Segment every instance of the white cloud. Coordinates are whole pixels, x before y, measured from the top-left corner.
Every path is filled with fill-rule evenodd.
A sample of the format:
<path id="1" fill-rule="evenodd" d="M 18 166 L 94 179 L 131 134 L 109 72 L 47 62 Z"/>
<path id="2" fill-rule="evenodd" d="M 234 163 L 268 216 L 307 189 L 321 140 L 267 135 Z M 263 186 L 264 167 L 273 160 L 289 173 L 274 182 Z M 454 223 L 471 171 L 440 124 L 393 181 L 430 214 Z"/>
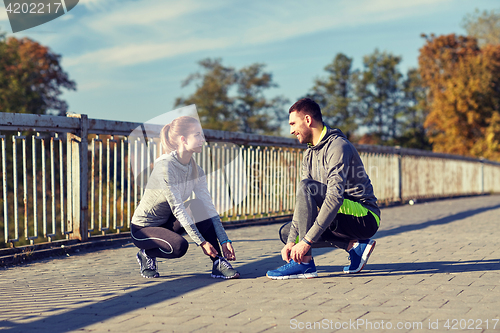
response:
<path id="1" fill-rule="evenodd" d="M 427 13 L 448 0 L 417 0 L 411 1 L 389 0 L 367 0 L 354 2 L 318 1 L 313 4 L 299 2 L 251 2 L 244 11 L 236 4 L 218 1 L 187 0 L 183 2 L 149 1 L 119 2 L 111 1 L 114 10 L 109 10 L 110 3 L 97 0 L 82 0 L 83 4 L 91 8 L 108 7 L 108 10 L 100 11 L 84 21 L 79 21 L 89 30 L 112 42 L 111 46 L 66 59 L 65 63 L 70 66 L 89 64 L 100 66 L 128 66 L 199 51 L 221 49 L 249 45 L 256 45 L 284 40 L 307 34 L 334 29 L 339 27 L 356 26 L 390 21 Z M 226 16 L 216 16 L 223 11 L 231 14 Z"/>
<path id="2" fill-rule="evenodd" d="M 192 13 L 200 12 L 220 7 L 223 3 L 219 1 L 212 1 L 186 0 L 173 2 L 169 1 L 145 1 L 123 2 L 116 3 L 105 10 L 100 11 L 92 20 L 88 22 L 88 27 L 96 31 L 107 34 L 113 32 L 118 32 L 124 28 L 134 28 L 134 26 L 153 27 L 158 23 L 173 21 L 180 19 Z M 93 2 L 98 2 L 98 0 L 86 0 Z"/>
<path id="3" fill-rule="evenodd" d="M 156 43 L 130 44 L 117 46 L 88 53 L 81 56 L 71 58 L 67 57 L 65 60 L 65 65 L 70 66 L 79 66 L 83 64 L 91 64 L 99 66 L 125 66 L 148 62 L 160 59 L 172 57 L 178 55 L 202 50 L 223 48 L 228 46 L 228 42 L 224 40 L 199 40 L 194 39 L 190 40 L 173 43 Z"/>
<path id="4" fill-rule="evenodd" d="M 106 0 L 108 1 L 98 0 L 79 0 L 78 5 L 87 7 L 90 10 L 96 11 L 103 10 L 107 7 L 114 3 L 115 5 L 117 1 Z"/>
<path id="5" fill-rule="evenodd" d="M 264 22 L 250 26 L 245 35 L 246 42 L 258 44 L 282 40 L 298 36 L 341 27 L 351 27 L 384 22 L 406 18 L 420 13 L 427 13 L 431 10 L 430 5 L 436 6 L 442 3 L 448 2 L 451 0 L 420 0 L 410 1 L 388 0 L 366 0 L 357 2 L 355 6 L 348 6 L 344 3 L 334 2 L 324 2 L 322 6 L 315 6 L 307 9 L 307 14 L 297 15 L 304 10 L 303 6 L 296 6 L 285 11 L 278 7 L 270 8 L 273 14 L 263 18 Z"/>
<path id="6" fill-rule="evenodd" d="M 9 19 L 8 16 L 7 11 L 6 11 L 4 6 L 0 6 L 0 21 L 7 21 L 7 23 Z"/>
<path id="7" fill-rule="evenodd" d="M 74 16 L 70 14 L 67 14 L 66 12 L 66 14 L 60 17 L 59 19 L 62 20 L 70 20 L 74 19 Z"/>

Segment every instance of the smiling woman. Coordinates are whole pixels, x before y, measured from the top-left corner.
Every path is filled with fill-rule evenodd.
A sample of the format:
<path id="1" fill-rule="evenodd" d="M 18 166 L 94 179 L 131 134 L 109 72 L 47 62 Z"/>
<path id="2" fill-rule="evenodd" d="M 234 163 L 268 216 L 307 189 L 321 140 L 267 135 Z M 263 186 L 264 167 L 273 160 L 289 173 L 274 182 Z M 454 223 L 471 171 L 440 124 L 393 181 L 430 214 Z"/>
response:
<path id="1" fill-rule="evenodd" d="M 227 260 L 235 260 L 235 254 L 231 242 L 228 238 L 210 196 L 204 172 L 196 163 L 192 157 L 194 153 L 200 153 L 205 140 L 201 126 L 197 119 L 186 116 L 182 116 L 173 120 L 170 124 L 165 125 L 161 131 L 160 136 L 165 153 L 157 159 L 142 198 L 133 215 L 131 227 L 131 236 L 134 243 L 140 250 L 137 254 L 137 259 L 140 265 L 141 276 L 148 278 L 154 278 L 159 277 L 156 258 L 180 258 L 185 254 L 188 248 L 188 241 L 180 235 L 185 231 L 191 238 L 213 262 L 212 277 L 226 279 L 239 277 L 239 273 L 231 266 Z M 193 191 L 196 195 L 196 199 L 186 201 Z M 219 241 L 222 247 L 222 252 L 219 246 Z"/>

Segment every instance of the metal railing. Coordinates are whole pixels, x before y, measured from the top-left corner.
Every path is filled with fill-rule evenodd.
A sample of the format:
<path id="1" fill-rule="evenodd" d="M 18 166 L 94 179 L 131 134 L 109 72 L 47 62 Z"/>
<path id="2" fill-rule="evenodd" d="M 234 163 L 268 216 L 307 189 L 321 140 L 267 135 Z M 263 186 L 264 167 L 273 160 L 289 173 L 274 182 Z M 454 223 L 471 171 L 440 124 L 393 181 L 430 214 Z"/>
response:
<path id="1" fill-rule="evenodd" d="M 2 195 L 0 203 L 0 231 L 4 243 L 33 243 L 67 238 L 85 240 L 89 237 L 128 230 L 133 212 L 139 201 L 155 160 L 162 153 L 159 139 L 160 125 L 90 119 L 85 115 L 72 115 L 65 117 L 24 114 L 0 113 L 0 163 L 2 179 Z M 197 162 L 206 173 L 208 186 L 215 205 L 225 223 L 285 216 L 293 213 L 296 190 L 300 180 L 302 153 L 306 146 L 294 139 L 209 130 L 204 130 L 207 141 L 201 153 L 195 155 Z M 445 197 L 500 192 L 500 164 L 483 160 L 399 148 L 361 145 L 357 147 L 374 187 L 377 198 L 383 203 L 404 202 L 410 199 Z"/>

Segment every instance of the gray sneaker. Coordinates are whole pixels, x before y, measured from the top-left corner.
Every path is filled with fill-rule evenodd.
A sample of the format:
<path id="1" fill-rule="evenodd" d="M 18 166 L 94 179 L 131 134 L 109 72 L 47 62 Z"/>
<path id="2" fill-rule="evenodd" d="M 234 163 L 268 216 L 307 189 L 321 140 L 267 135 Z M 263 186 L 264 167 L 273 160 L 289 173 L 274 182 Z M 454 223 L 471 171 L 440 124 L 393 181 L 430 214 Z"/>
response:
<path id="1" fill-rule="evenodd" d="M 217 260 L 213 262 L 213 267 L 211 277 L 214 278 L 221 278 L 225 279 L 238 278 L 240 275 L 231 265 L 227 260 L 223 257 L 218 256 Z"/>
<path id="2" fill-rule="evenodd" d="M 150 257 L 146 254 L 144 250 L 140 250 L 137 254 L 137 260 L 140 265 L 140 267 L 141 275 L 145 278 L 156 278 L 160 276 L 157 270 L 157 265 L 156 258 Z"/>

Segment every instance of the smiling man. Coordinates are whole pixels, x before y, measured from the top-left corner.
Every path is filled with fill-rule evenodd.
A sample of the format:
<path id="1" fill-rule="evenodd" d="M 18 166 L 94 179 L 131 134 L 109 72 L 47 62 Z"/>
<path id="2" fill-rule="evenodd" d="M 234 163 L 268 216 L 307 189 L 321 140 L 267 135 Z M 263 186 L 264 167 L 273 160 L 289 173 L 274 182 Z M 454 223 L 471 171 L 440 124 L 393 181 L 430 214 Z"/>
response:
<path id="1" fill-rule="evenodd" d="M 305 152 L 302 163 L 302 179 L 297 193 L 296 204 L 292 221 L 282 226 L 280 230 L 280 237 L 285 245 L 281 251 L 282 257 L 287 263 L 275 270 L 268 271 L 266 276 L 273 279 L 312 278 L 318 276 L 312 255 L 311 247 L 337 247 L 348 251 L 351 263 L 343 269 L 344 273 L 357 273 L 362 270 L 375 246 L 375 241 L 369 238 L 377 232 L 380 222 L 380 211 L 377 205 L 372 185 L 356 149 L 339 129 L 332 129 L 323 123 L 319 105 L 307 97 L 296 102 L 289 110 L 289 122 L 292 134 L 296 135 L 299 142 L 308 144 L 308 148 Z"/>

